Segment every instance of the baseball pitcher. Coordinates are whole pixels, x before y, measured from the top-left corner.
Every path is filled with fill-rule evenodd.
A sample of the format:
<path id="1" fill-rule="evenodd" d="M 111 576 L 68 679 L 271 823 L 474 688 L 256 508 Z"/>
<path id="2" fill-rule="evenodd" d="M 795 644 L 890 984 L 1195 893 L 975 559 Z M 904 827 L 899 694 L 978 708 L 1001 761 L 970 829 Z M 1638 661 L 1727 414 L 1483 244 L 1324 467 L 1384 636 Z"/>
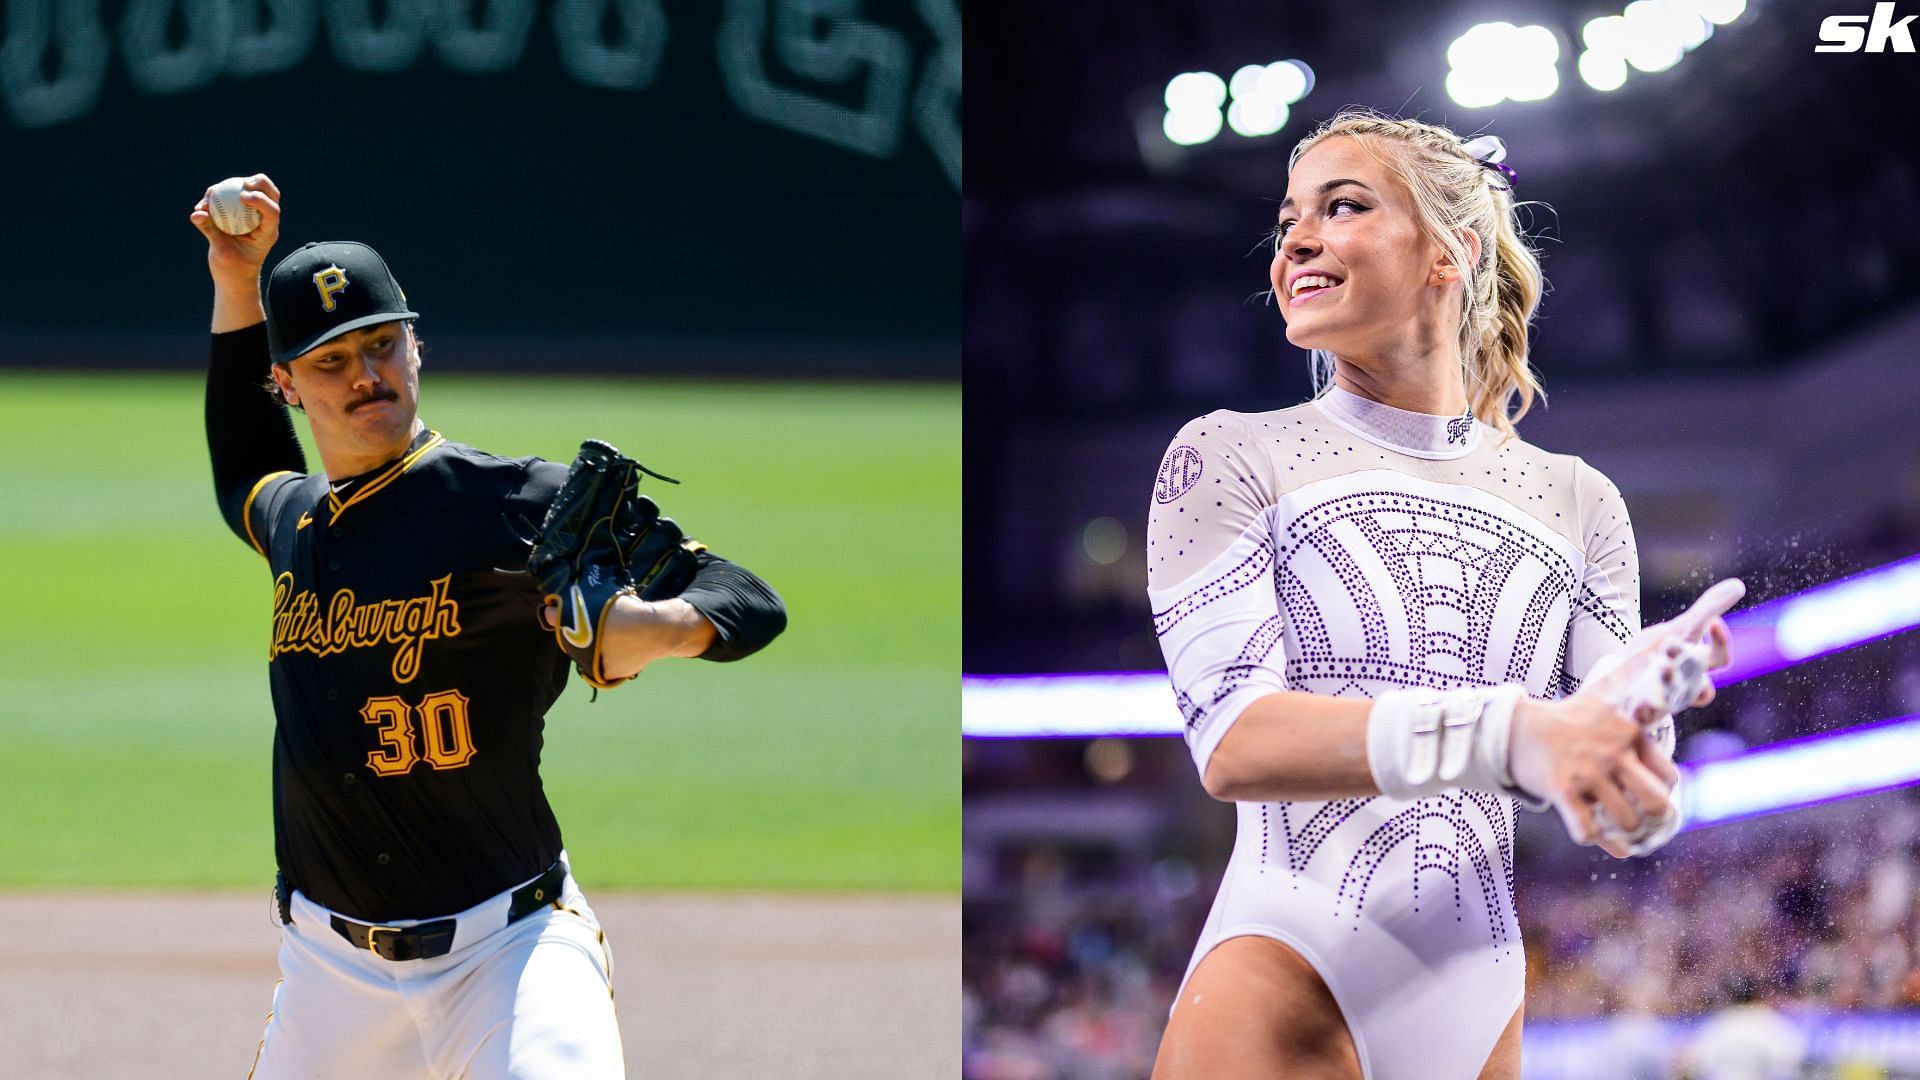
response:
<path id="1" fill-rule="evenodd" d="M 363 243 L 310 243 L 284 257 L 261 284 L 261 271 L 279 233 L 281 192 L 265 174 L 241 184 L 249 232 L 225 232 L 202 197 L 190 218 L 206 239 L 215 297 L 205 419 L 218 503 L 229 528 L 266 562 L 273 586 L 269 678 L 274 712 L 273 791 L 282 973 L 252 1076 L 598 1078 L 624 1075 L 605 936 L 575 881 L 538 771 L 544 717 L 575 666 L 596 690 L 617 685 L 663 656 L 733 661 L 761 649 L 785 628 L 784 605 L 767 583 L 688 538 L 639 488 L 646 470 L 604 442 L 589 441 L 571 467 L 535 458 L 504 459 L 446 437 L 418 417 L 420 346 L 410 301 L 381 257 Z M 287 406 L 305 412 L 322 469 L 309 472 Z"/>

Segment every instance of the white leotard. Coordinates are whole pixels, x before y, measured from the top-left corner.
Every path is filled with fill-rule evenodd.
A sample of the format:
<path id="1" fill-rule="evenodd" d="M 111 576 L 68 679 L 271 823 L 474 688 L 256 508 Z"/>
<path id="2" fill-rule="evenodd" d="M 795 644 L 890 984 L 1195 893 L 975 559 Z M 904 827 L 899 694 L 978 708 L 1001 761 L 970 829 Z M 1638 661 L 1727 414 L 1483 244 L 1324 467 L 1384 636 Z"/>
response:
<path id="1" fill-rule="evenodd" d="M 1524 685 L 1535 698 L 1565 697 L 1597 659 L 1639 630 L 1637 557 L 1626 511 L 1612 482 L 1576 457 L 1550 454 L 1474 420 L 1400 411 L 1336 388 L 1314 402 L 1269 413 L 1216 412 L 1187 423 L 1173 441 L 1158 475 L 1150 517 L 1149 585 L 1156 626 L 1196 764 L 1202 771 L 1224 735 L 1251 701 L 1282 690 L 1366 698 L 1391 688 Z M 1373 1079 L 1476 1077 L 1524 994 L 1524 958 L 1512 901 L 1514 801 L 1491 793 L 1456 790 L 1416 801 L 1385 797 L 1238 804 L 1237 844 L 1187 974 L 1218 942 L 1248 933 L 1282 940 L 1318 969 L 1347 1019 L 1365 1074 Z"/>

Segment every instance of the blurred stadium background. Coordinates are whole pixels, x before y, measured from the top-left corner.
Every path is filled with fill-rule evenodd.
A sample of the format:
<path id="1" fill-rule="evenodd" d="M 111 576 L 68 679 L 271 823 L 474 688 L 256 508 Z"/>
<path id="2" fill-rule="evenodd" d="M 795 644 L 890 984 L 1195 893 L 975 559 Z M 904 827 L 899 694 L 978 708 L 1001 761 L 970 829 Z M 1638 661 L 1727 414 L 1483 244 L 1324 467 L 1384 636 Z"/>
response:
<path id="1" fill-rule="evenodd" d="M 1920 141 L 1910 120 L 1920 66 L 1898 51 L 1816 52 L 1827 16 L 1857 16 L 1865 44 L 1901 49 L 1901 31 L 1869 26 L 1869 5 L 1713 0 L 1108 5 L 1097 18 L 1057 0 L 969 10 L 970 96 L 963 219 L 966 384 L 963 966 L 966 1074 L 977 1079 L 1142 1077 L 1232 842 L 1233 814 L 1201 791 L 1177 731 L 1146 606 L 1141 530 L 1157 460 L 1177 425 L 1212 408 L 1282 408 L 1309 395 L 1306 360 L 1265 301 L 1266 245 L 1292 142 L 1345 104 L 1363 104 L 1506 140 L 1551 280 L 1533 350 L 1551 399 L 1520 424 L 1524 438 L 1592 461 L 1622 487 L 1639 533 L 1647 621 L 1673 616 L 1710 580 L 1738 573 L 1751 589 L 1736 635 L 1743 662 L 1715 704 L 1680 718 L 1696 826 L 1654 859 L 1619 862 L 1567 842 L 1551 816 L 1524 820 L 1517 877 L 1529 962 L 1527 1077 L 1920 1076 L 1920 797 L 1920 579 L 1920 368 Z M 1768 1041 L 1782 1044 L 1783 1071 L 1726 1071 L 1728 1044 L 1764 1060 Z"/>
<path id="2" fill-rule="evenodd" d="M 950 911 L 958 880 L 958 749 L 952 738 L 959 636 L 959 21 L 948 0 L 843 3 L 390 0 L 0 0 L 0 203 L 10 208 L 0 288 L 0 558 L 9 596 L 44 597 L 0 627 L 0 890 L 260 889 L 271 883 L 266 578 L 214 509 L 200 414 L 211 288 L 188 210 L 209 183 L 265 170 L 286 193 L 280 255 L 311 239 L 360 239 L 384 253 L 414 301 L 427 351 L 421 416 L 448 436 L 499 453 L 569 460 L 583 437 L 608 439 L 684 484 L 659 497 L 696 535 L 772 580 L 788 599 L 793 628 L 766 654 L 740 666 L 667 665 L 595 704 L 572 687 L 549 718 L 544 779 L 589 892 L 614 889 L 909 894 Z M 270 972 L 244 1002 L 244 1062 L 271 989 L 271 948 L 252 956 Z M 919 1067 L 952 1051 L 949 996 L 938 1032 L 920 1034 Z M 0 1060 L 22 1068 L 16 1036 L 0 1021 Z M 932 935 L 950 971 L 958 937 Z M 912 1074 L 911 1056 L 874 1075 Z"/>

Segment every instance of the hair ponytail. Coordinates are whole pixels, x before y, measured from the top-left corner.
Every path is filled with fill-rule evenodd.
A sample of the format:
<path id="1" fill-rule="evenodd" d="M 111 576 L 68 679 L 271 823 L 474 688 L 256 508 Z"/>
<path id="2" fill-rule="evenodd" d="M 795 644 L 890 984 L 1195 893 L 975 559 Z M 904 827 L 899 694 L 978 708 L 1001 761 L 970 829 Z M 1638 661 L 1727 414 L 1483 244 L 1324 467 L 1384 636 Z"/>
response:
<path id="1" fill-rule="evenodd" d="M 1544 391 L 1529 359 L 1530 325 L 1546 286 L 1535 251 L 1528 245 L 1517 225 L 1512 209 L 1498 216 L 1494 229 L 1492 265 L 1489 274 L 1492 296 L 1490 320 L 1478 347 L 1465 359 L 1472 411 L 1478 418 L 1509 433 Z"/>

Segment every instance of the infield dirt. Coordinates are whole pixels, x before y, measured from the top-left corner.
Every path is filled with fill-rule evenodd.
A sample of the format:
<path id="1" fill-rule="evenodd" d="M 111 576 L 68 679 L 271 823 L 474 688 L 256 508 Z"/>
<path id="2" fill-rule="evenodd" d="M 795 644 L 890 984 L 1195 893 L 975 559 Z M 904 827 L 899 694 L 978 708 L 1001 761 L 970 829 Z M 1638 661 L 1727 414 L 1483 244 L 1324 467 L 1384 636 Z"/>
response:
<path id="1" fill-rule="evenodd" d="M 893 1080 L 958 1076 L 960 904 L 953 898 L 723 896 L 590 894 L 614 949 L 616 994 L 629 1073 L 634 1078 L 829 1078 Z M 275 983 L 277 935 L 264 888 L 256 894 L 102 893 L 20 893 L 0 895 L 0 1057 L 9 1075 L 98 1080 L 243 1076 L 259 1041 Z"/>

